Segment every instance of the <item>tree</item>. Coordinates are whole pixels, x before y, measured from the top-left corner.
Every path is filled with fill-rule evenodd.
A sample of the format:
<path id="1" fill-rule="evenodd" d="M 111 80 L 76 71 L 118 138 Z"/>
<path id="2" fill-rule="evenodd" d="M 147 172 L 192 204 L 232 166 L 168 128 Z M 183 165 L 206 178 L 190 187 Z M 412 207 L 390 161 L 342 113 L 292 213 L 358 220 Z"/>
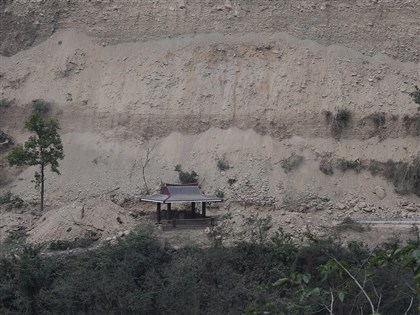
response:
<path id="1" fill-rule="evenodd" d="M 60 174 L 58 169 L 59 165 L 58 161 L 64 159 L 63 147 L 60 136 L 58 133 L 59 127 L 58 121 L 53 119 L 47 119 L 41 116 L 41 114 L 34 111 L 25 123 L 25 128 L 34 133 L 24 144 L 25 145 L 20 144 L 14 147 L 7 157 L 8 161 L 11 166 L 15 165 L 17 166 L 28 165 L 30 166 L 39 165 L 41 173 L 35 172 L 35 182 L 37 190 L 40 186 L 40 209 L 43 210 L 44 206 L 44 194 L 45 168 L 49 165 L 52 172 Z"/>

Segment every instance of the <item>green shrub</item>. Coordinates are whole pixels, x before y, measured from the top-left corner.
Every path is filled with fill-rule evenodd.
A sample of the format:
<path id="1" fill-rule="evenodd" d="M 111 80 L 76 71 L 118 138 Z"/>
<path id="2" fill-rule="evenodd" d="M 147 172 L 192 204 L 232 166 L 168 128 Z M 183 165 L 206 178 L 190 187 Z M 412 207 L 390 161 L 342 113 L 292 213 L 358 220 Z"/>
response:
<path id="1" fill-rule="evenodd" d="M 229 178 L 228 181 L 227 181 L 230 186 L 234 184 L 237 180 L 234 178 Z"/>
<path id="2" fill-rule="evenodd" d="M 377 112 L 371 115 L 370 116 L 370 117 L 372 120 L 376 129 L 377 129 L 385 125 L 386 119 L 385 113 L 381 112 Z"/>
<path id="3" fill-rule="evenodd" d="M 328 124 L 330 123 L 333 117 L 333 113 L 330 111 L 325 111 L 324 113 L 326 121 Z"/>
<path id="4" fill-rule="evenodd" d="M 336 115 L 335 116 L 335 120 L 339 122 L 340 122 L 345 125 L 350 121 L 351 117 L 351 113 L 348 109 L 344 108 L 345 109 L 339 109 Z"/>
<path id="5" fill-rule="evenodd" d="M 420 90 L 417 85 L 416 87 L 415 85 L 415 90 L 412 92 L 408 94 L 413 98 L 413 100 L 416 104 L 420 105 Z"/>
<path id="6" fill-rule="evenodd" d="M 39 99 L 35 100 L 33 100 L 32 103 L 33 111 L 38 113 L 42 115 L 46 115 L 50 110 L 51 108 L 51 104 L 43 100 Z"/>
<path id="7" fill-rule="evenodd" d="M 395 162 L 389 159 L 385 164 L 384 174 L 387 179 L 393 182 L 396 192 L 402 194 L 413 193 L 420 197 L 420 157 L 416 157 L 411 163 L 403 162 Z"/>
<path id="8" fill-rule="evenodd" d="M 342 172 L 345 172 L 350 169 L 353 170 L 357 171 L 355 172 L 359 172 L 361 171 L 363 167 L 362 163 L 359 159 L 353 160 L 344 160 L 344 159 L 339 162 L 339 167 Z"/>
<path id="9" fill-rule="evenodd" d="M 255 216 L 251 221 L 249 238 L 254 242 L 243 241 L 224 247 L 201 247 L 187 246 L 176 249 L 165 246 L 152 233 L 150 229 L 140 228 L 118 242 L 118 246 L 107 245 L 70 255 L 42 255 L 38 247 L 25 246 L 15 255 L 0 256 L 0 314 L 170 314 L 197 314 L 202 315 L 225 314 L 288 314 L 293 315 L 316 314 L 342 314 L 351 315 L 372 313 L 365 297 L 353 279 L 362 284 L 363 289 L 381 314 L 418 314 L 419 263 L 418 245 L 412 244 L 402 247 L 396 243 L 391 247 L 378 246 L 374 251 L 359 242 L 342 243 L 335 237 L 324 239 L 311 238 L 309 242 L 298 246 L 290 235 L 280 229 L 272 238 L 266 237 L 272 223 L 267 219 L 259 219 Z M 222 240 L 232 232 L 231 220 L 226 220 L 226 225 L 212 234 L 216 240 Z M 339 262 L 354 278 L 350 277 L 334 262 Z M 324 306 L 332 308 L 327 311 Z"/>
<path id="10" fill-rule="evenodd" d="M 225 171 L 229 169 L 230 167 L 229 163 L 226 159 L 222 158 L 224 159 L 218 159 L 217 162 L 217 166 L 220 172 L 221 171 Z"/>
<path id="11" fill-rule="evenodd" d="M 6 209 L 11 210 L 9 209 L 16 208 L 22 208 L 24 204 L 24 201 L 18 196 L 13 195 L 10 191 L 1 196 L 0 197 L 0 205 L 6 205 Z"/>
<path id="12" fill-rule="evenodd" d="M 335 230 L 339 232 L 350 231 L 361 232 L 365 231 L 365 228 L 358 222 L 349 217 L 346 217 L 342 222 L 335 227 Z"/>
<path id="13" fill-rule="evenodd" d="M 304 159 L 304 157 L 300 155 L 298 155 L 292 154 L 290 157 L 282 161 L 282 167 L 286 173 L 288 173 L 296 169 L 303 163 Z"/>
<path id="14" fill-rule="evenodd" d="M 197 183 L 198 181 L 198 174 L 193 170 L 190 172 L 186 172 L 182 171 L 181 164 L 180 166 L 179 164 L 175 166 L 175 171 L 178 172 L 178 176 L 180 181 L 182 184 L 186 184 Z"/>
<path id="15" fill-rule="evenodd" d="M 7 204 L 12 201 L 11 200 L 13 195 L 10 191 L 6 193 L 2 196 L 0 196 L 0 204 Z"/>
<path id="16" fill-rule="evenodd" d="M 0 108 L 6 108 L 10 107 L 13 103 L 15 101 L 5 99 L 1 99 L 0 102 Z"/>
<path id="17" fill-rule="evenodd" d="M 49 249 L 55 251 L 61 251 L 70 249 L 81 248 L 86 248 L 91 246 L 97 239 L 86 237 L 82 237 L 84 238 L 77 238 L 71 241 L 67 240 L 56 240 L 52 241 L 49 245 Z"/>
<path id="18" fill-rule="evenodd" d="M 331 162 L 329 160 L 323 159 L 321 162 L 319 167 L 320 171 L 326 175 L 333 175 L 334 173 L 333 167 Z"/>
<path id="19" fill-rule="evenodd" d="M 26 229 L 22 228 L 17 230 L 9 232 L 9 233 L 5 241 L 6 242 L 12 242 L 25 243 L 26 241 L 27 233 Z"/>
<path id="20" fill-rule="evenodd" d="M 217 197 L 223 199 L 225 197 L 225 193 L 221 190 L 216 190 L 215 195 Z"/>
<path id="21" fill-rule="evenodd" d="M 403 122 L 407 132 L 407 134 L 410 134 L 414 136 L 419 136 L 420 134 L 420 115 L 418 114 L 412 116 L 406 115 L 403 116 Z"/>
<path id="22" fill-rule="evenodd" d="M 331 124 L 331 131 L 333 135 L 333 136 L 338 138 L 340 137 L 343 130 L 347 127 L 349 122 L 350 122 L 352 116 L 350 110 L 343 108 L 344 109 L 339 109 L 335 115 L 333 116 L 331 112 L 327 111 L 326 113 L 325 111 L 326 119 L 328 124 Z"/>

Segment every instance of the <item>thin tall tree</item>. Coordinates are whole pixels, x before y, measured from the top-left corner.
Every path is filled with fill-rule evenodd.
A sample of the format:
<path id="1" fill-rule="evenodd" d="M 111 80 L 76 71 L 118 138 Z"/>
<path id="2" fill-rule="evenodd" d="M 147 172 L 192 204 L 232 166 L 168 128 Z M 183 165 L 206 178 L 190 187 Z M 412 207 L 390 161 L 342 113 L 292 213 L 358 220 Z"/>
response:
<path id="1" fill-rule="evenodd" d="M 60 128 L 57 120 L 44 118 L 39 112 L 34 111 L 27 120 L 25 124 L 26 129 L 34 133 L 24 144 L 20 144 L 14 147 L 7 157 L 9 164 L 19 166 L 27 165 L 32 166 L 39 165 L 39 172 L 35 171 L 35 184 L 37 189 L 40 188 L 40 206 L 41 212 L 44 208 L 45 176 L 45 167 L 50 166 L 52 172 L 60 174 L 58 169 L 59 165 L 58 161 L 64 158 L 63 146 L 58 131 Z"/>

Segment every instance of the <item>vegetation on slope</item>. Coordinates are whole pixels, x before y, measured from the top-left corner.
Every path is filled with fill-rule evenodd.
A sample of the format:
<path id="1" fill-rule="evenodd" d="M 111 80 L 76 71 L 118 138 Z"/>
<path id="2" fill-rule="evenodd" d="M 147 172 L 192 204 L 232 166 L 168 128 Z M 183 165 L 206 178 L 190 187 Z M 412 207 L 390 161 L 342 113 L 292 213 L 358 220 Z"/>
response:
<path id="1" fill-rule="evenodd" d="M 373 251 L 359 243 L 343 244 L 332 238 L 321 240 L 311 238 L 306 245 L 296 245 L 290 236 L 279 230 L 273 238 L 251 239 L 227 248 L 222 246 L 202 248 L 188 246 L 175 250 L 159 243 L 150 230 L 144 228 L 132 233 L 116 246 L 107 245 L 94 250 L 72 255 L 57 254 L 41 256 L 39 248 L 26 246 L 4 252 L 0 260 L 0 313 L 7 314 L 226 314 L 371 314 L 373 305 L 375 314 L 417 314 L 419 305 L 420 276 L 419 272 L 420 260 L 419 239 L 406 246 L 401 246 L 397 243 L 387 244 Z"/>

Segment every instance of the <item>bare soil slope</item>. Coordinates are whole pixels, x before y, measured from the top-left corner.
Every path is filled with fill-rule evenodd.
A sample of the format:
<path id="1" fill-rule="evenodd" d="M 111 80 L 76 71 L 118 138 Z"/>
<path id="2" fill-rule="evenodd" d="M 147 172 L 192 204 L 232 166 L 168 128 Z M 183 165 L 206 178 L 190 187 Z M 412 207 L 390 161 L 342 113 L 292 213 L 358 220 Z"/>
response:
<path id="1" fill-rule="evenodd" d="M 69 202 L 107 196 L 113 191 L 113 198 L 138 197 L 145 189 L 142 172 L 148 150 L 151 158 L 145 169 L 146 185 L 156 192 L 161 182 L 176 182 L 175 165 L 181 164 L 184 170 L 196 170 L 204 192 L 212 194 L 219 190 L 226 194 L 225 211 L 272 211 L 279 225 L 286 225 L 300 233 L 308 226 L 322 234 L 334 222 L 347 217 L 419 217 L 420 198 L 412 193 L 401 195 L 386 175 L 386 161 L 412 163 L 420 152 L 420 117 L 417 106 L 407 94 L 419 83 L 420 73 L 419 55 L 420 5 L 414 1 L 293 1 L 274 2 L 262 0 L 255 2 L 142 2 L 125 5 L 118 1 L 60 2 L 55 6 L 48 2 L 32 2 L 24 9 L 15 1 L 2 1 L 2 52 L 0 73 L 1 99 L 13 102 L 7 107 L 0 107 L 0 128 L 18 142 L 24 141 L 28 135 L 23 128 L 25 117 L 30 113 L 32 100 L 43 99 L 53 104 L 49 115 L 59 118 L 66 157 L 61 164 L 61 177 L 48 173 L 46 197 L 49 205 L 58 207 Z M 10 169 L 4 159 L 7 149 L 1 148 L 2 191 L 11 190 L 30 203 L 38 198 L 32 186 L 33 169 Z M 339 130 L 332 127 L 334 115 L 345 108 L 352 116 Z M 216 165 L 221 158 L 229 164 L 229 169 L 221 171 Z M 342 169 L 343 159 L 361 167 Z M 26 34 L 33 42 L 27 42 L 15 34 Z M 29 32 L 23 25 L 33 25 L 34 33 Z M 326 174 L 325 165 L 333 171 Z"/>

